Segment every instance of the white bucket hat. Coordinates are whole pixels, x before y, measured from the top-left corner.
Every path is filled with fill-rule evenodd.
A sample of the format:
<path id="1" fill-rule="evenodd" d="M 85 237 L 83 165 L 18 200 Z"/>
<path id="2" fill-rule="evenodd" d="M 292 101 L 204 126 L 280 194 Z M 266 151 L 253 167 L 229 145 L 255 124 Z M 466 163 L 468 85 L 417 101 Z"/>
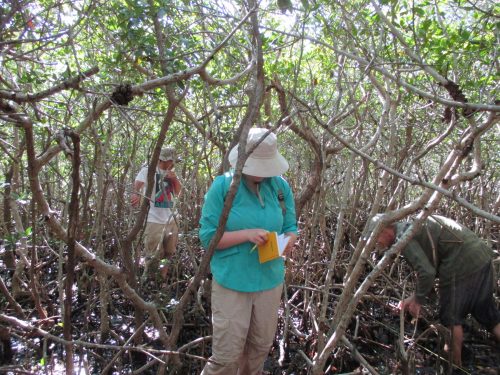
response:
<path id="1" fill-rule="evenodd" d="M 258 177 L 271 177 L 281 175 L 288 170 L 289 165 L 285 158 L 278 152 L 277 145 L 277 136 L 273 133 L 269 133 L 255 149 L 247 159 L 242 172 L 247 175 Z M 268 131 L 266 128 L 251 128 L 249 132 L 246 148 L 247 151 L 255 145 Z M 229 152 L 229 161 L 233 169 L 236 165 L 238 157 L 238 144 Z"/>

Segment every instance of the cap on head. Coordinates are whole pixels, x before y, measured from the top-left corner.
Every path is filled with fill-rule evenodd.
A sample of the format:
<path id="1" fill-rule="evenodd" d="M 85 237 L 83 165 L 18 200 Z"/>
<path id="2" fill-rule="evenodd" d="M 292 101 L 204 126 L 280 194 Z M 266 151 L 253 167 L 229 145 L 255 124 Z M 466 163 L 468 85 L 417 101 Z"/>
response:
<path id="1" fill-rule="evenodd" d="M 159 160 L 162 161 L 170 161 L 168 160 L 176 161 L 175 149 L 168 147 L 165 148 L 162 148 L 160 153 Z"/>
<path id="2" fill-rule="evenodd" d="M 378 223 L 383 219 L 384 215 L 385 214 L 380 213 L 375 215 L 369 220 L 369 221 L 366 226 L 366 232 L 364 236 L 363 235 L 363 239 L 368 240 L 368 239 Z"/>
<path id="3" fill-rule="evenodd" d="M 278 152 L 277 143 L 277 138 L 274 133 L 270 133 L 266 136 L 268 129 L 262 128 L 251 128 L 248 135 L 246 149 L 248 151 L 265 136 L 261 143 L 254 150 L 247 159 L 242 172 L 247 175 L 258 177 L 269 177 L 278 176 L 284 173 L 288 170 L 289 166 L 287 160 Z M 236 165 L 238 157 L 238 144 L 229 152 L 229 161 L 233 169 Z"/>

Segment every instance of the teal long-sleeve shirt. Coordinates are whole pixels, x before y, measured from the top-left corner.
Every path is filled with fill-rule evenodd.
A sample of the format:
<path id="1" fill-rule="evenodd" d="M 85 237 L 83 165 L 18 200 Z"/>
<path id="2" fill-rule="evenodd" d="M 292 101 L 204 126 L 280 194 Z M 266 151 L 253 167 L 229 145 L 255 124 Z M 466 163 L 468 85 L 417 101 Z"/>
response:
<path id="1" fill-rule="evenodd" d="M 243 178 L 240 183 L 226 224 L 225 231 L 233 231 L 258 228 L 270 231 L 278 232 L 278 234 L 292 232 L 297 234 L 297 225 L 294 201 L 292 192 L 286 180 L 280 177 L 265 178 L 260 184 L 261 202 L 256 194 L 248 188 Z M 226 249 L 216 250 L 211 260 L 211 271 L 217 283 L 229 289 L 244 292 L 254 292 L 272 289 L 282 283 L 284 279 L 284 261 L 282 257 L 262 264 L 258 262 L 258 251 L 251 251 L 254 244 L 249 241 Z M 200 223 L 199 237 L 203 246 L 207 248 L 217 229 L 219 220 L 233 174 L 229 173 L 216 177 L 205 196 Z M 283 192 L 286 212 L 284 215 L 278 199 L 278 190 Z"/>
<path id="2" fill-rule="evenodd" d="M 450 219 L 442 216 L 434 215 L 427 219 L 419 230 L 403 249 L 402 254 L 409 262 L 417 274 L 417 286 L 415 295 L 418 302 L 423 303 L 426 295 L 430 292 L 433 287 L 435 279 L 438 278 L 440 287 L 451 285 L 454 280 L 460 280 L 478 271 L 492 260 L 493 252 L 474 232 Z M 399 238 L 409 227 L 409 223 L 396 223 L 396 234 Z"/>

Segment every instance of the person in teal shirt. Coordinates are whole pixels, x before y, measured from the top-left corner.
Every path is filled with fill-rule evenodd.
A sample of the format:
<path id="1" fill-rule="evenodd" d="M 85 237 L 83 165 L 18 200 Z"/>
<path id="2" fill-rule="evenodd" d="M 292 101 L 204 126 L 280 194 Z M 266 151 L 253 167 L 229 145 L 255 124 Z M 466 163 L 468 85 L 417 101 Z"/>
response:
<path id="1" fill-rule="evenodd" d="M 285 266 L 283 256 L 264 263 L 259 262 L 258 251 L 253 251 L 256 245 L 262 245 L 267 241 L 267 232 L 275 232 L 291 237 L 283 255 L 290 253 L 297 235 L 297 226 L 293 194 L 287 182 L 280 176 L 288 170 L 288 163 L 278 151 L 276 135 L 263 128 L 251 128 L 248 135 L 247 150 L 263 139 L 245 162 L 242 178 L 233 202 L 223 234 L 217 246 L 210 264 L 213 277 L 211 298 L 213 334 L 211 358 L 203 370 L 203 375 L 226 374 L 260 374 L 275 336 L 285 271 Z M 206 194 L 201 216 L 199 236 L 203 246 L 207 248 L 216 231 L 225 200 L 232 178 L 232 172 L 217 177 Z M 237 146 L 230 151 L 229 160 L 233 168 L 236 164 L 238 155 Z"/>

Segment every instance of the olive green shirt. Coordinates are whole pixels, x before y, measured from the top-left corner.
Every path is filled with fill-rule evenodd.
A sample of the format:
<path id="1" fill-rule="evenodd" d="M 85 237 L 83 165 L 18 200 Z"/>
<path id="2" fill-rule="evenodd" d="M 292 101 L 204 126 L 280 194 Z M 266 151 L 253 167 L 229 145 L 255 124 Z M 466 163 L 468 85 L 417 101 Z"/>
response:
<path id="1" fill-rule="evenodd" d="M 436 278 L 438 278 L 440 286 L 450 285 L 454 281 L 468 276 L 478 271 L 491 261 L 493 252 L 474 232 L 450 219 L 436 215 L 429 217 L 403 250 L 402 255 L 406 258 L 417 273 L 417 279 L 416 298 L 419 303 L 423 303 L 425 297 L 432 289 Z M 396 237 L 399 238 L 409 227 L 411 223 L 396 223 Z"/>

